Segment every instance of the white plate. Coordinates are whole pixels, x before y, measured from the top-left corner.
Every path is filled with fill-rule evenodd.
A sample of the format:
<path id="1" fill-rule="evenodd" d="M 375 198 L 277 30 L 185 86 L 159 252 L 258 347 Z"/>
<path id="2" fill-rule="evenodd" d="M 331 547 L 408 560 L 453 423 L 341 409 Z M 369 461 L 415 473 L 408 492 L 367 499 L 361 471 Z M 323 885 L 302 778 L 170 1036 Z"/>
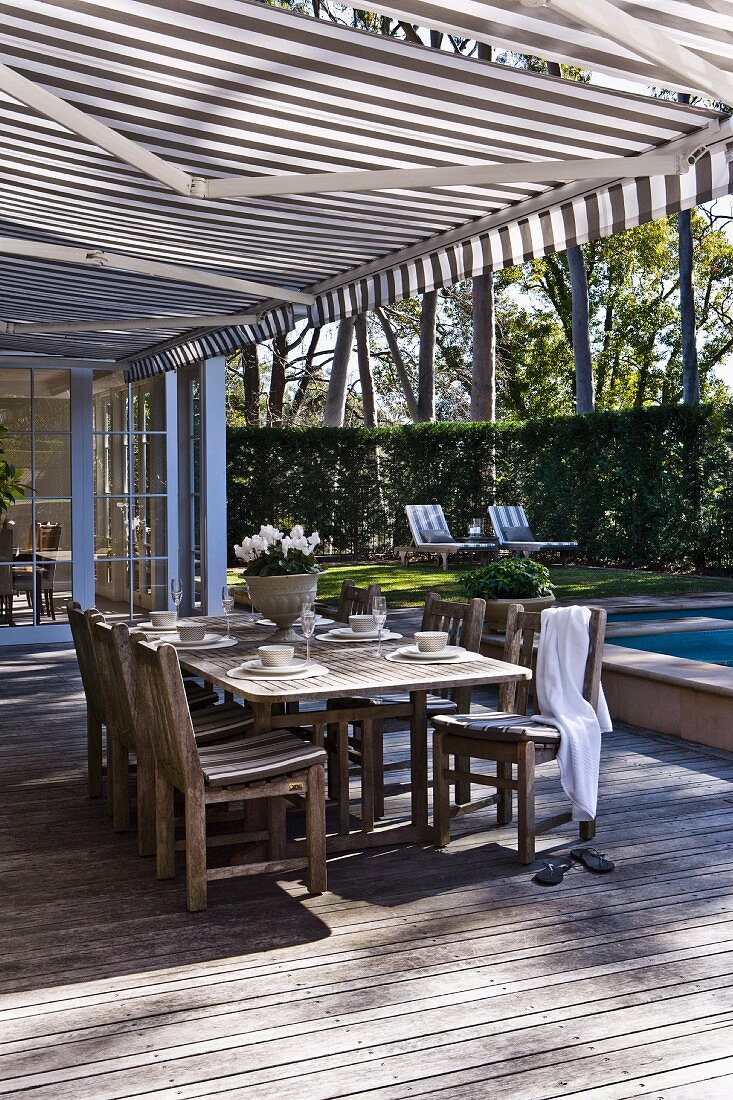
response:
<path id="1" fill-rule="evenodd" d="M 228 648 L 238 644 L 238 639 L 234 637 L 227 638 L 226 636 L 207 633 L 202 641 L 191 641 L 183 642 L 172 636 L 158 639 L 159 643 L 171 644 L 178 650 Z"/>
<path id="2" fill-rule="evenodd" d="M 315 625 L 317 627 L 331 625 L 335 620 L 319 615 L 318 614 Z M 265 618 L 257 620 L 257 625 L 263 626 L 274 627 L 276 626 L 275 622 Z M 298 617 L 293 624 L 294 627 L 298 627 L 301 625 L 300 621 L 300 617 Z"/>
<path id="3" fill-rule="evenodd" d="M 175 633 L 177 629 L 176 627 L 156 627 L 150 621 L 132 624 L 131 629 L 138 629 L 148 633 L 154 633 L 158 634 L 169 633 Z"/>
<path id="4" fill-rule="evenodd" d="M 298 659 L 286 665 L 279 666 L 275 667 L 262 665 L 261 660 L 257 658 L 243 662 L 238 668 L 243 673 L 246 669 L 248 674 L 262 675 L 271 677 L 285 673 L 286 674 L 300 671 L 307 667 L 307 662 L 303 659 Z"/>
<path id="5" fill-rule="evenodd" d="M 440 663 L 460 661 L 466 652 L 462 647 L 454 646 L 446 646 L 443 650 L 436 653 L 422 653 L 418 650 L 416 644 L 408 647 L 402 647 L 388 656 L 392 659 L 397 659 L 421 662 Z"/>
<path id="6" fill-rule="evenodd" d="M 282 669 L 276 670 L 267 670 L 268 675 L 266 676 L 245 665 L 238 666 L 228 671 L 226 675 L 232 679 L 251 680 L 257 680 L 302 679 L 327 675 L 329 671 L 326 666 L 316 663 L 312 663 L 301 669 L 285 673 Z"/>
<path id="7" fill-rule="evenodd" d="M 378 641 L 378 631 L 356 633 L 349 628 L 337 628 L 327 632 L 318 640 L 323 641 L 327 640 L 344 642 L 373 641 Z M 385 629 L 382 633 L 382 641 L 399 639 L 403 635 Z"/>

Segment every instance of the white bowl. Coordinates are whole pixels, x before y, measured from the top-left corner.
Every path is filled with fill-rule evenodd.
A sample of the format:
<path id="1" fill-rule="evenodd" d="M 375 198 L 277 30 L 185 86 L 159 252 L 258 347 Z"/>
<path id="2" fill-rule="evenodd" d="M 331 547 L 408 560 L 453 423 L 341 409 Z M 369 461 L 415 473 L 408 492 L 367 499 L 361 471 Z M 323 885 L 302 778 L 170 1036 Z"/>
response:
<path id="1" fill-rule="evenodd" d="M 263 667 L 279 667 L 292 664 L 295 650 L 294 646 L 282 645 L 266 645 L 258 648 L 258 654 Z"/>
<path id="2" fill-rule="evenodd" d="M 206 632 L 206 625 L 188 622 L 178 624 L 177 632 L 179 637 L 182 642 L 190 642 L 201 641 L 205 638 Z"/>
<path id="3" fill-rule="evenodd" d="M 157 629 L 168 629 L 175 628 L 177 620 L 175 612 L 165 611 L 151 611 L 150 616 L 150 620 L 153 626 Z"/>
<path id="4" fill-rule="evenodd" d="M 419 651 L 423 653 L 436 653 L 441 651 L 446 648 L 449 640 L 449 633 L 442 631 L 423 631 L 415 633 L 414 638 L 415 643 Z"/>
<path id="5" fill-rule="evenodd" d="M 354 633 L 361 633 L 374 632 L 376 629 L 372 614 L 355 614 L 349 616 L 349 626 Z"/>

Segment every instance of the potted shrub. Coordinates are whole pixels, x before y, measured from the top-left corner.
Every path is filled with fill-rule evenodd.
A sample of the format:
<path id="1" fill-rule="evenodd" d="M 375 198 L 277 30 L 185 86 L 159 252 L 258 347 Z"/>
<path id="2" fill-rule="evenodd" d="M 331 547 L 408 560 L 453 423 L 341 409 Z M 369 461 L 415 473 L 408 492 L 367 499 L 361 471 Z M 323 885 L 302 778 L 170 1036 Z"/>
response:
<path id="1" fill-rule="evenodd" d="M 263 525 L 258 534 L 246 538 L 234 548 L 236 557 L 245 563 L 244 575 L 253 606 L 266 617 L 274 621 L 277 627 L 272 639 L 279 642 L 298 640 L 292 628 L 301 611 L 302 602 L 315 600 L 320 567 L 315 560 L 315 548 L 321 542 L 317 531 L 306 537 L 302 526 L 296 524 L 288 535 L 271 525 Z"/>
<path id="2" fill-rule="evenodd" d="M 539 611 L 551 605 L 555 599 L 548 569 L 544 565 L 527 558 L 505 558 L 466 573 L 461 577 L 460 586 L 463 594 L 469 598 L 478 597 L 486 600 L 486 619 L 491 629 L 498 631 L 505 630 L 509 606 L 513 603 L 521 603 L 527 611 Z"/>

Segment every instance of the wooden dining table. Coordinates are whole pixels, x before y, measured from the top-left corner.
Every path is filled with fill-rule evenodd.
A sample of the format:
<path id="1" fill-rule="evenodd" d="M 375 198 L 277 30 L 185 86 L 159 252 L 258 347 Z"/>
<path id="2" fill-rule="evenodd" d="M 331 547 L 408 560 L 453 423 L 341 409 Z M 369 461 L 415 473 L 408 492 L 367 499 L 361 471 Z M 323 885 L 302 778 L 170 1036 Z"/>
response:
<path id="1" fill-rule="evenodd" d="M 357 642 L 330 641 L 321 629 L 311 641 L 311 660 L 326 667 L 327 673 L 306 679 L 281 677 L 244 679 L 230 675 L 230 670 L 256 655 L 258 646 L 268 643 L 272 630 L 245 619 L 242 614 L 231 616 L 231 632 L 238 644 L 232 648 L 179 649 L 179 661 L 184 672 L 195 675 L 232 695 L 246 700 L 254 713 L 254 733 L 297 725 L 308 726 L 343 721 L 344 711 L 327 708 L 327 701 L 353 697 L 371 699 L 384 694 L 407 693 L 410 702 L 388 703 L 379 707 L 380 719 L 401 718 L 409 720 L 411 819 L 409 823 L 384 825 L 368 833 L 329 838 L 329 850 L 377 846 L 395 841 L 420 842 L 433 839 L 428 817 L 428 746 L 427 695 L 460 687 L 477 687 L 532 678 L 530 669 L 478 654 L 466 662 L 390 661 L 383 656 L 405 645 L 410 636 L 383 642 L 381 658 L 375 655 L 376 640 Z M 375 719 L 375 707 L 366 701 L 362 711 L 352 705 L 347 712 L 351 721 Z M 204 618 L 208 631 L 224 633 L 222 617 Z M 301 704 L 308 703 L 310 708 L 298 718 L 295 713 Z M 311 709 L 317 701 L 323 701 L 322 707 Z"/>

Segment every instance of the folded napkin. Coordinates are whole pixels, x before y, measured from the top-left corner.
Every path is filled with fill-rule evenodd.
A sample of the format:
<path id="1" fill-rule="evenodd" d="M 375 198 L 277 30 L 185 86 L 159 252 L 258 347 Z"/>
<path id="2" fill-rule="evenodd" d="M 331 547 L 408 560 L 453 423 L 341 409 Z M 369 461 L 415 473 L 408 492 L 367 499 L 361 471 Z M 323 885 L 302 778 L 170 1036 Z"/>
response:
<path id="1" fill-rule="evenodd" d="M 536 688 L 538 713 L 533 717 L 536 721 L 554 726 L 561 733 L 558 759 L 562 786 L 572 803 L 574 820 L 586 822 L 596 817 L 601 741 L 601 734 L 612 730 L 612 725 L 607 705 L 601 687 L 597 713 L 583 695 L 583 683 L 589 644 L 588 630 L 591 613 L 587 606 L 543 609 L 538 651 Z"/>

